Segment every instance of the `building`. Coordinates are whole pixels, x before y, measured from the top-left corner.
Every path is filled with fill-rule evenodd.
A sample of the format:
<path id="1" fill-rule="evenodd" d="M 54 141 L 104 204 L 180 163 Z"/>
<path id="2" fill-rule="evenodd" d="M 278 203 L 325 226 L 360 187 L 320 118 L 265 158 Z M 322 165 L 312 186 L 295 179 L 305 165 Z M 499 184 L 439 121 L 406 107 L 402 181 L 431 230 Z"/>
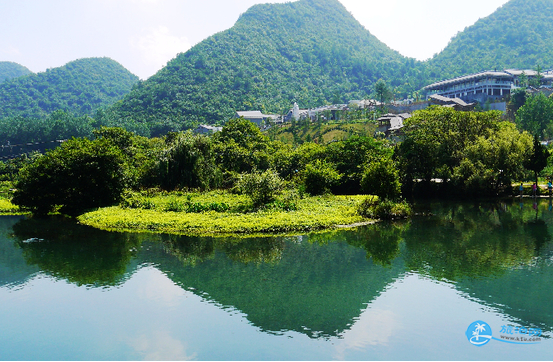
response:
<path id="1" fill-rule="evenodd" d="M 235 117 L 238 118 L 243 118 L 250 121 L 255 124 L 260 128 L 262 128 L 265 124 L 267 119 L 271 120 L 273 122 L 277 122 L 280 116 L 276 115 L 268 115 L 264 114 L 260 111 L 237 111 Z"/>
<path id="2" fill-rule="evenodd" d="M 474 109 L 476 103 L 467 103 L 459 98 L 450 98 L 436 94 L 429 96 L 429 100 L 431 105 L 437 105 L 454 108 L 455 110 L 462 111 L 470 111 Z"/>
<path id="3" fill-rule="evenodd" d="M 199 134 L 210 134 L 221 131 L 223 127 L 219 127 L 207 125 L 199 125 L 194 131 L 194 133 Z"/>
<path id="4" fill-rule="evenodd" d="M 537 71 L 529 70 L 511 70 L 501 71 L 487 71 L 451 79 L 439 82 L 426 86 L 424 89 L 429 97 L 437 95 L 454 99 L 457 98 L 469 103 L 474 102 L 478 102 L 483 105 L 487 101 L 498 101 L 511 94 L 513 90 L 520 87 L 525 77 L 529 80 L 535 79 L 538 75 Z M 553 71 L 540 73 L 541 79 L 541 84 L 546 87 L 551 87 L 553 82 Z"/>
<path id="5" fill-rule="evenodd" d="M 381 117 L 377 120 L 378 124 L 377 132 L 384 133 L 387 137 L 394 133 L 398 134 L 404 126 L 404 121 L 412 116 L 408 113 L 403 113 L 401 114 L 386 114 Z"/>

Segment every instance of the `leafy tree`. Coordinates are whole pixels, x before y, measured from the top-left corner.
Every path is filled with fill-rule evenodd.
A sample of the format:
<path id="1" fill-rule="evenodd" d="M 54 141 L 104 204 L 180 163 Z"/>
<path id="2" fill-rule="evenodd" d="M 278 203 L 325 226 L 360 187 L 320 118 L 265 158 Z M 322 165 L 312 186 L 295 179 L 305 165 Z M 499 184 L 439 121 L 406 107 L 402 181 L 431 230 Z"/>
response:
<path id="1" fill-rule="evenodd" d="M 311 163 L 307 164 L 303 173 L 304 184 L 306 192 L 312 195 L 320 195 L 329 193 L 334 186 L 339 182 L 342 176 L 336 169 L 334 165 L 318 159 Z"/>
<path id="2" fill-rule="evenodd" d="M 524 162 L 528 158 L 532 145 L 532 138 L 527 132 L 520 133 L 511 122 L 500 122 L 497 128 L 491 129 L 484 135 L 478 136 L 475 141 L 467 145 L 463 153 L 463 158 L 453 170 L 452 182 L 456 188 L 470 194 L 496 194 L 502 187 L 511 188 L 513 180 L 520 180 L 524 174 Z"/>
<path id="3" fill-rule="evenodd" d="M 167 190 L 172 190 L 176 188 L 198 188 L 203 190 L 219 186 L 221 181 L 221 173 L 215 162 L 215 155 L 213 151 L 213 143 L 210 138 L 202 135 L 194 135 L 190 130 L 173 136 L 161 157 L 158 164 L 158 173 L 159 181 L 162 187 Z"/>
<path id="4" fill-rule="evenodd" d="M 516 124 L 521 130 L 525 130 L 538 137 L 544 139 L 548 139 L 553 137 L 553 127 L 552 123 L 553 119 L 553 99 L 548 98 L 543 93 L 539 93 L 536 95 L 528 98 L 525 104 L 520 108 L 516 114 Z"/>
<path id="5" fill-rule="evenodd" d="M 390 100 L 392 96 L 392 92 L 385 81 L 382 79 L 380 79 L 376 82 L 375 87 L 375 92 L 377 99 L 381 102 L 382 106 L 386 101 Z"/>
<path id="6" fill-rule="evenodd" d="M 534 136 L 532 151 L 528 159 L 524 163 L 525 168 L 534 172 L 535 182 L 538 185 L 538 176 L 541 171 L 547 166 L 550 154 L 546 147 L 542 145 L 538 137 Z"/>
<path id="7" fill-rule="evenodd" d="M 263 206 L 275 200 L 282 190 L 284 186 L 284 182 L 274 170 L 267 170 L 263 172 L 257 171 L 241 174 L 237 184 L 237 188 L 250 197 L 255 207 Z"/>
<path id="8" fill-rule="evenodd" d="M 435 107 L 423 111 L 415 112 L 414 116 L 406 121 L 405 140 L 397 147 L 395 155 L 401 171 L 402 182 L 407 192 L 411 191 L 414 186 L 414 180 L 422 179 L 426 188 L 430 187 L 432 179 L 442 179 L 442 189 L 463 193 L 495 193 L 502 187 L 510 187 L 512 180 L 520 179 L 522 171 L 524 173 L 523 163 L 531 146 L 531 137 L 526 133 L 520 133 L 513 124 L 501 121 L 501 113 L 496 111 L 486 112 L 459 112 L 448 108 Z"/>
<path id="9" fill-rule="evenodd" d="M 394 200 L 398 199 L 401 194 L 401 186 L 399 172 L 395 165 L 394 161 L 389 157 L 380 159 L 374 160 L 368 164 L 364 171 L 361 183 L 361 190 L 368 194 L 379 196 L 381 199 Z"/>
<path id="10" fill-rule="evenodd" d="M 120 149 L 114 146 L 106 139 L 91 141 L 84 139 L 71 139 L 58 148 L 48 152 L 33 163 L 24 167 L 20 172 L 19 178 L 15 184 L 16 189 L 13 199 L 13 203 L 31 211 L 36 214 L 47 214 L 60 206 L 59 211 L 70 215 L 76 215 L 88 209 L 112 205 L 120 200 L 121 194 L 127 183 L 125 159 Z"/>
<path id="11" fill-rule="evenodd" d="M 432 107 L 426 110 L 415 112 L 412 117 L 405 122 L 405 140 L 398 147 L 396 151 L 403 179 L 402 183 L 411 186 L 414 179 L 421 179 L 427 183 L 435 177 L 446 181 L 451 178 L 454 169 L 463 157 L 463 153 L 466 147 L 477 139 L 477 137 L 496 127 L 501 118 L 501 112 L 494 111 L 490 112 L 459 112 L 449 108 L 439 107 Z"/>
<path id="12" fill-rule="evenodd" d="M 325 160 L 335 165 L 338 172 L 343 175 L 340 181 L 334 188 L 334 193 L 351 194 L 359 193 L 361 180 L 363 171 L 363 167 L 371 157 L 377 158 L 386 155 L 391 155 L 392 150 L 386 146 L 386 141 L 377 141 L 373 138 L 367 137 L 363 137 L 355 135 L 344 141 L 336 142 L 330 144 L 326 147 L 325 154 Z"/>
<path id="13" fill-rule="evenodd" d="M 507 115 L 509 119 L 515 121 L 516 117 L 516 113 L 526 102 L 528 95 L 527 90 L 523 88 L 517 88 L 511 93 L 509 101 L 507 104 Z"/>

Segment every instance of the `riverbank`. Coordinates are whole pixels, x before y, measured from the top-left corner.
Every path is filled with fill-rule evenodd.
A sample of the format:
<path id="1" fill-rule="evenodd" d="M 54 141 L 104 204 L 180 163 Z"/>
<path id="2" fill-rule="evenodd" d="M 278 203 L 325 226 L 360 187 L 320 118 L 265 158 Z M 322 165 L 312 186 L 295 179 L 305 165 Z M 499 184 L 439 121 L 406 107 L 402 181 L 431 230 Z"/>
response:
<path id="1" fill-rule="evenodd" d="M 17 215 L 24 214 L 19 208 L 19 207 L 11 203 L 8 199 L 0 198 L 0 215 Z"/>
<path id="2" fill-rule="evenodd" d="M 117 206 L 105 208 L 83 214 L 77 218 L 79 223 L 108 231 L 164 233 L 188 235 L 197 235 L 264 234 L 305 232 L 377 221 L 357 214 L 357 207 L 367 196 L 362 195 L 348 196 L 339 196 L 331 195 L 299 198 L 291 205 L 276 204 L 257 210 L 249 210 L 249 201 L 245 196 L 215 191 L 203 194 L 157 195 L 127 202 L 127 206 Z"/>

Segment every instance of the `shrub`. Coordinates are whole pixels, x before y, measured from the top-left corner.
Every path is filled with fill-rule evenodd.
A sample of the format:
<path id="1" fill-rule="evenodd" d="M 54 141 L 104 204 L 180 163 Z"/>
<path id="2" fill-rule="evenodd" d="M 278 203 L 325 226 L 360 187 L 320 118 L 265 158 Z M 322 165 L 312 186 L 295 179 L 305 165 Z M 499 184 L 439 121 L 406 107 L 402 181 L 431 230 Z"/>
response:
<path id="1" fill-rule="evenodd" d="M 106 138 L 93 141 L 85 139 L 73 139 L 66 142 L 60 147 L 50 151 L 22 169 L 16 182 L 13 203 L 31 211 L 36 214 L 46 214 L 61 206 L 59 211 L 71 215 L 76 215 L 88 209 L 112 205 L 118 203 L 128 180 L 126 163 L 120 149 L 112 145 Z"/>
<path id="2" fill-rule="evenodd" d="M 357 208 L 357 214 L 364 217 L 384 220 L 388 220 L 408 217 L 412 215 L 412 211 L 410 206 L 406 201 L 396 202 L 389 200 L 380 200 L 376 197 L 372 196 L 368 196 Z"/>
<path id="3" fill-rule="evenodd" d="M 155 204 L 150 200 L 146 197 L 140 194 L 132 192 L 126 192 L 123 197 L 119 205 L 124 208 L 130 208 L 139 209 L 137 208 L 146 209 L 155 209 Z"/>
<path id="4" fill-rule="evenodd" d="M 270 169 L 264 172 L 255 171 L 251 173 L 246 173 L 241 175 L 238 181 L 237 186 L 240 191 L 250 197 L 255 207 L 258 207 L 273 202 L 281 191 L 284 185 L 283 181 L 275 171 Z"/>
<path id="5" fill-rule="evenodd" d="M 400 196 L 401 190 L 401 184 L 399 180 L 399 173 L 393 161 L 389 158 L 385 158 L 372 161 L 365 169 L 361 181 L 361 185 L 362 191 L 369 194 L 376 195 L 383 199 L 390 199 L 395 200 Z"/>
<path id="6" fill-rule="evenodd" d="M 306 192 L 312 195 L 321 195 L 330 192 L 331 188 L 337 184 L 340 180 L 342 175 L 338 172 L 332 164 L 319 160 L 315 160 L 314 162 L 307 165 L 304 172 L 304 183 Z"/>

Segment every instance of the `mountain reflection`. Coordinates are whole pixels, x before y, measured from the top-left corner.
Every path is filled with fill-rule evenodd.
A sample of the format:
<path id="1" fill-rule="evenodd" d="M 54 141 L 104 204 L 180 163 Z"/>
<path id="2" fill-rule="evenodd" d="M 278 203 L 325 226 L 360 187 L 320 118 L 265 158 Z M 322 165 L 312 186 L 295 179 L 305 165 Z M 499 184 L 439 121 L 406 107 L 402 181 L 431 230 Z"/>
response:
<path id="1" fill-rule="evenodd" d="M 179 286 L 225 308 L 237 309 L 246 315 L 250 323 L 269 333 L 299 332 L 314 338 L 339 336 L 353 325 L 367 306 L 407 273 L 414 273 L 449 282 L 466 296 L 499 310 L 527 327 L 534 326 L 550 331 L 553 324 L 553 289 L 552 242 L 553 213 L 548 201 L 523 203 L 513 202 L 480 203 L 430 204 L 423 207 L 430 215 L 399 223 L 382 223 L 352 230 L 340 230 L 297 237 L 235 238 L 190 237 L 167 235 L 133 234 L 104 232 L 81 226 L 62 218 L 38 219 L 0 219 L 5 232 L 1 233 L 0 254 L 0 286 L 22 283 L 38 272 L 79 285 L 91 287 L 108 287 L 120 285 L 142 265 L 153 265 Z"/>
<path id="2" fill-rule="evenodd" d="M 13 232 L 16 245 L 20 249 L 27 265 L 40 267 L 41 272 L 59 279 L 64 279 L 79 286 L 104 287 L 117 285 L 126 280 L 127 268 L 139 245 L 139 241 L 135 235 L 103 232 L 76 224 L 72 221 L 60 218 L 40 218 L 24 219 L 13 225 Z"/>

